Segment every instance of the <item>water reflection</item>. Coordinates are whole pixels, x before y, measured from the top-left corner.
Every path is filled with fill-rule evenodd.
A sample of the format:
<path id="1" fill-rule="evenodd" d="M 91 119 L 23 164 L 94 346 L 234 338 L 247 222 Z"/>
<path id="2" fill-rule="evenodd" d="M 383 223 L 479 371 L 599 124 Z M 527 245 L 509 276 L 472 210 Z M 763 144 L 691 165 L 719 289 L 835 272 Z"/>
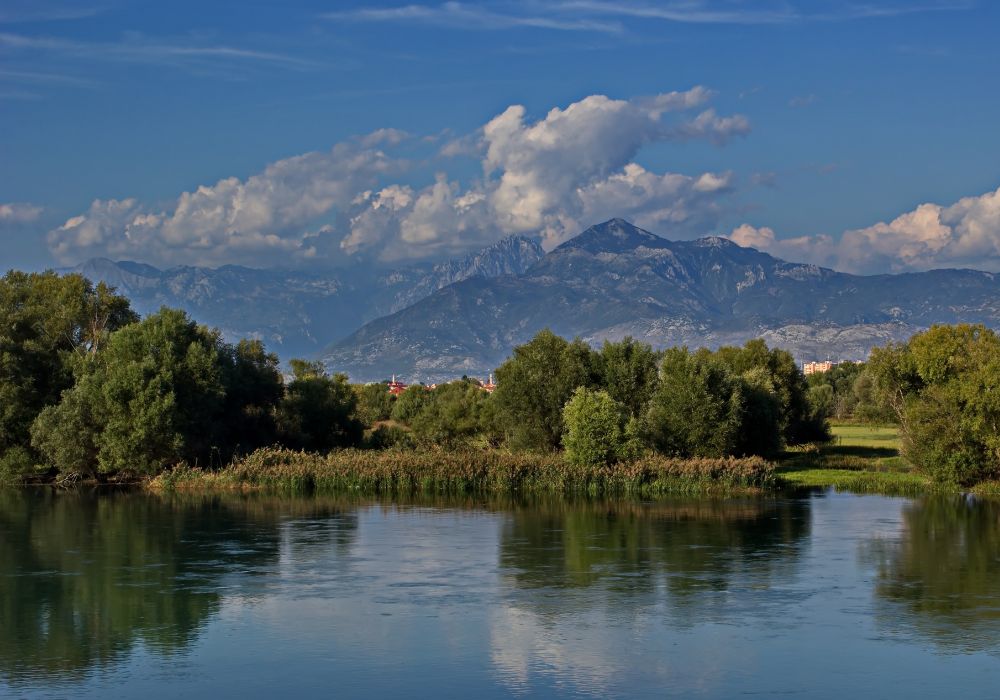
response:
<path id="1" fill-rule="evenodd" d="M 252 586 L 255 574 L 266 572 L 279 556 L 278 520 L 297 514 L 288 504 L 260 499 L 206 497 L 166 498 L 137 494 L 0 491 L 0 677 L 10 682 L 40 678 L 74 679 L 95 668 L 106 668 L 123 659 L 137 643 L 160 655 L 182 652 L 220 606 L 223 577 L 236 572 L 242 587 Z M 343 545 L 357 522 L 347 515 L 333 538 Z M 303 502 L 297 510 L 313 516 L 331 509 L 322 504 Z M 294 532 L 292 546 L 311 547 L 312 535 L 304 530 Z"/>
<path id="2" fill-rule="evenodd" d="M 573 687 L 574 692 L 606 697 L 623 673 L 634 673 L 633 654 L 642 649 L 644 673 L 653 685 L 666 686 L 685 672 L 676 667 L 683 664 L 664 636 L 663 629 L 686 630 L 698 624 L 741 624 L 751 617 L 776 615 L 791 593 L 772 590 L 775 583 L 792 579 L 802 546 L 810 533 L 809 500 L 684 500 L 649 503 L 553 501 L 515 510 L 502 529 L 499 558 L 507 590 L 506 601 L 491 614 L 492 659 L 502 681 L 513 690 L 526 691 L 545 677 Z"/>
<path id="3" fill-rule="evenodd" d="M 956 651 L 1000 650 L 1000 503 L 961 496 L 926 497 L 902 506 L 903 529 L 899 540 L 878 540 L 871 546 L 878 568 L 877 596 L 883 605 L 880 616 L 884 627 L 892 633 L 926 637 L 948 649 Z"/>
<path id="4" fill-rule="evenodd" d="M 521 692 L 537 695 L 662 695 L 665 688 L 682 695 L 793 694 L 832 697 L 951 692 L 974 673 L 1000 672 L 993 652 L 1000 638 L 1000 504 L 946 498 L 917 501 L 827 493 L 800 499 L 683 499 L 652 502 L 498 498 L 367 499 L 342 497 L 178 496 L 0 491 L 0 694 L 104 698 L 109 692 L 141 697 L 268 697 L 281 692 L 316 696 L 333 687 L 347 695 L 395 696 L 454 694 L 490 698 Z"/>
<path id="5" fill-rule="evenodd" d="M 708 589 L 723 590 L 729 585 L 732 574 L 743 569 L 766 575 L 786 563 L 794 555 L 795 547 L 809 532 L 808 501 L 777 501 L 766 499 L 730 500 L 690 500 L 649 503 L 613 502 L 608 503 L 553 501 L 533 504 L 516 510 L 503 530 L 500 549 L 501 565 L 509 571 L 511 581 L 520 587 L 583 587 L 606 581 L 610 588 L 634 593 L 654 588 L 656 581 L 654 574 L 664 574 L 671 594 L 683 596 Z"/>

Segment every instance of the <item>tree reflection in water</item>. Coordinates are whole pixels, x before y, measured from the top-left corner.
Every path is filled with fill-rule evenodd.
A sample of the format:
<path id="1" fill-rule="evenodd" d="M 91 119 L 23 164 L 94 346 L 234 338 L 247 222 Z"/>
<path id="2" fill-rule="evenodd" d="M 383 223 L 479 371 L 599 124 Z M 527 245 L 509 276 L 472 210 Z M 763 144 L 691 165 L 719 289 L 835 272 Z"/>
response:
<path id="1" fill-rule="evenodd" d="M 355 516 L 319 501 L 291 501 L 238 497 L 159 497 L 136 493 L 79 493 L 0 491 L 0 678 L 12 683 L 41 679 L 73 680 L 96 668 L 108 668 L 123 660 L 138 642 L 154 653 L 168 655 L 184 651 L 221 605 L 221 577 L 238 572 L 240 585 L 248 586 L 256 574 L 274 567 L 279 551 L 279 523 L 290 516 L 334 517 L 338 526 L 326 529 L 337 547 L 346 547 L 357 525 Z M 291 547 L 316 546 L 316 532 L 291 531 Z"/>
<path id="2" fill-rule="evenodd" d="M 884 630 L 899 634 L 917 633 L 955 652 L 996 650 L 1000 641 L 1000 549 L 1000 502 L 962 496 L 933 496 L 903 506 L 903 529 L 898 540 L 875 540 L 870 549 L 878 569 L 876 596 L 883 605 L 878 617 Z"/>
<path id="3" fill-rule="evenodd" d="M 769 581 L 795 563 L 799 544 L 808 536 L 810 524 L 808 500 L 735 499 L 731 500 L 692 499 L 649 503 L 613 502 L 608 503 L 552 501 L 519 509 L 511 516 L 502 533 L 500 563 L 513 587 L 569 589 L 598 586 L 612 595 L 638 596 L 664 585 L 672 607 L 711 603 L 711 592 L 724 592 L 738 576 L 744 584 L 766 588 Z M 559 598 L 536 597 L 532 600 L 550 600 L 559 610 Z"/>

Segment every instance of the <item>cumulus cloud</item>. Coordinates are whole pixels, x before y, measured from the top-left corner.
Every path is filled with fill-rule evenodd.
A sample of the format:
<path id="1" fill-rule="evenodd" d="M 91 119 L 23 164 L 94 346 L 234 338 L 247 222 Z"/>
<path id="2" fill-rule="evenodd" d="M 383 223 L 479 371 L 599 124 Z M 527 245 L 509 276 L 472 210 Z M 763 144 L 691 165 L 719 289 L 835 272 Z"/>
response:
<path id="1" fill-rule="evenodd" d="M 304 260 L 326 260 L 337 255 L 357 255 L 392 260 L 449 254 L 476 247 L 513 232 L 537 236 L 551 248 L 592 223 L 616 216 L 627 216 L 648 227 L 669 223 L 672 236 L 706 232 L 718 221 L 720 199 L 733 189 L 734 179 L 729 171 L 688 175 L 653 172 L 633 161 L 642 148 L 649 143 L 698 139 L 719 144 L 750 129 L 744 116 L 720 116 L 707 105 L 713 94 L 699 85 L 693 89 L 625 100 L 594 94 L 532 121 L 523 105 L 511 105 L 472 134 L 450 142 L 436 157 L 463 155 L 479 158 L 482 172 L 464 183 L 440 171 L 427 186 L 390 180 L 405 170 L 406 162 L 389 155 L 397 144 L 414 139 L 399 130 L 383 129 L 320 153 L 311 153 L 279 161 L 246 180 L 231 178 L 181 194 L 169 210 L 152 210 L 133 200 L 96 200 L 87 211 L 48 234 L 50 249 L 62 263 L 93 256 L 132 257 L 163 264 L 286 264 Z"/>
<path id="2" fill-rule="evenodd" d="M 778 239 L 774 230 L 769 227 L 757 227 L 747 224 L 742 224 L 734 229 L 728 237 L 739 245 L 763 251 L 792 262 L 807 262 L 844 269 L 836 259 L 836 246 L 832 237 L 825 234 Z"/>
<path id="3" fill-rule="evenodd" d="M 582 205 L 581 220 L 595 222 L 619 215 L 645 228 L 667 232 L 679 228 L 704 232 L 710 230 L 719 216 L 718 195 L 732 190 L 734 177 L 731 172 L 705 173 L 696 177 L 672 173 L 656 174 L 635 163 L 629 163 L 619 172 L 579 190 Z"/>
<path id="4" fill-rule="evenodd" d="M 695 176 L 650 172 L 632 160 L 644 145 L 653 142 L 700 139 L 721 143 L 734 136 L 747 133 L 750 127 L 744 116 L 720 117 L 710 108 L 691 116 L 686 113 L 703 107 L 713 96 L 710 90 L 700 87 L 623 101 L 596 94 L 562 108 L 552 108 L 543 118 L 531 121 L 524 106 L 512 105 L 484 125 L 477 134 L 450 142 L 442 151 L 442 156 L 475 155 L 481 159 L 483 178 L 464 188 L 441 172 L 433 185 L 421 190 L 393 186 L 364 195 L 365 207 L 351 218 L 351 232 L 341 245 L 350 254 L 381 247 L 383 259 L 396 259 L 468 248 L 510 233 L 538 235 L 550 249 L 591 223 L 615 216 L 629 216 L 647 227 L 668 222 L 685 234 L 698 225 L 703 233 L 715 223 L 719 210 L 716 200 L 732 188 L 732 173 L 706 173 Z"/>
<path id="5" fill-rule="evenodd" d="M 939 267 L 971 267 L 1000 271 L 1000 189 L 978 196 L 966 197 L 947 207 L 927 202 L 887 223 L 881 222 L 869 227 L 845 232 L 840 243 L 839 258 L 855 269 L 875 269 L 879 267 L 897 270 L 923 270 Z"/>
<path id="6" fill-rule="evenodd" d="M 15 225 L 31 223 L 37 220 L 43 211 L 41 207 L 28 203 L 0 203 L 0 225 Z"/>
<path id="7" fill-rule="evenodd" d="M 134 199 L 93 201 L 88 211 L 65 222 L 47 236 L 50 249 L 60 262 L 68 263 L 94 256 L 135 258 L 163 264 L 216 265 L 230 263 L 277 265 L 315 257 L 322 252 L 323 241 L 314 234 L 304 232 L 306 225 L 338 208 L 347 207 L 360 191 L 375 184 L 380 176 L 399 171 L 404 164 L 376 148 L 366 147 L 364 141 L 343 143 L 326 152 L 313 152 L 271 163 L 265 170 L 244 180 L 228 178 L 180 195 L 170 211 L 150 211 Z"/>
<path id="8" fill-rule="evenodd" d="M 772 229 L 766 227 L 758 228 L 745 224 L 731 231 L 730 238 L 741 245 L 757 248 L 791 260 L 803 260 L 831 266 L 842 270 L 861 273 L 918 271 L 947 267 L 966 267 L 1000 272 L 1000 188 L 979 196 L 966 197 L 949 206 L 924 203 L 888 222 L 880 222 L 868 227 L 845 231 L 836 242 L 830 235 L 778 239 Z"/>

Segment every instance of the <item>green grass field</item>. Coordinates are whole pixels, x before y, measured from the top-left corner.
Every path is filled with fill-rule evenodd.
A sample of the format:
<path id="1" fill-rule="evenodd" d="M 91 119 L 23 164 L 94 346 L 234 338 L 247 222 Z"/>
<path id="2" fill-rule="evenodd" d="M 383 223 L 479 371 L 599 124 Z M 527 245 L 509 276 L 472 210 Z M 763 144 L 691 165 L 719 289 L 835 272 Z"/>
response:
<path id="1" fill-rule="evenodd" d="M 875 427 L 843 422 L 836 422 L 831 424 L 831 431 L 834 437 L 832 445 L 838 447 L 873 448 L 880 450 L 891 450 L 897 453 L 900 447 L 900 440 L 897 426 L 883 426 Z"/>
<path id="2" fill-rule="evenodd" d="M 832 487 L 842 490 L 867 493 L 903 494 L 920 493 L 931 489 L 931 483 L 927 478 L 913 471 L 899 456 L 900 440 L 896 426 L 874 427 L 839 421 L 830 427 L 834 438 L 829 444 L 790 449 L 782 458 L 777 473 L 787 484 L 800 487 Z"/>

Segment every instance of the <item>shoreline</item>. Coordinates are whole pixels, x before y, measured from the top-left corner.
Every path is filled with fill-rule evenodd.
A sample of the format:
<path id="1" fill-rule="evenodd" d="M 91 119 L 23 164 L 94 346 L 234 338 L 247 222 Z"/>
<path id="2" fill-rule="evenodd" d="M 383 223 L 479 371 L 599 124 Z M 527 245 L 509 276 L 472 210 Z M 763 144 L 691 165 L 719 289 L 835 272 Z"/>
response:
<path id="1" fill-rule="evenodd" d="M 493 450 L 456 450 L 381 451 L 341 450 L 322 455 L 275 448 L 257 451 L 221 469 L 211 472 L 182 465 L 145 483 L 144 487 L 151 490 L 265 490 L 297 493 L 341 491 L 386 494 L 414 492 L 435 493 L 561 493 L 654 496 L 664 494 L 763 493 L 776 487 L 775 464 L 759 458 L 675 459 L 652 456 L 614 465 L 587 467 L 569 466 L 559 454 L 516 453 Z"/>
<path id="2" fill-rule="evenodd" d="M 515 452 L 496 449 L 396 449 L 374 450 L 345 449 L 319 454 L 274 447 L 260 449 L 221 468 L 208 470 L 182 464 L 152 479 L 119 474 L 105 480 L 88 478 L 36 479 L 21 485 L 25 487 L 139 489 L 152 492 L 341 493 L 370 495 L 445 494 L 624 496 L 648 498 L 673 495 L 710 496 L 768 495 L 785 492 L 824 489 L 863 494 L 912 497 L 941 493 L 1000 496 L 1000 482 L 985 482 L 968 488 L 938 483 L 907 466 L 900 457 L 898 435 L 893 427 L 874 428 L 846 422 L 833 425 L 834 438 L 830 443 L 792 448 L 773 461 L 760 458 L 669 458 L 653 454 L 617 464 L 586 467 L 570 466 L 559 453 Z"/>

